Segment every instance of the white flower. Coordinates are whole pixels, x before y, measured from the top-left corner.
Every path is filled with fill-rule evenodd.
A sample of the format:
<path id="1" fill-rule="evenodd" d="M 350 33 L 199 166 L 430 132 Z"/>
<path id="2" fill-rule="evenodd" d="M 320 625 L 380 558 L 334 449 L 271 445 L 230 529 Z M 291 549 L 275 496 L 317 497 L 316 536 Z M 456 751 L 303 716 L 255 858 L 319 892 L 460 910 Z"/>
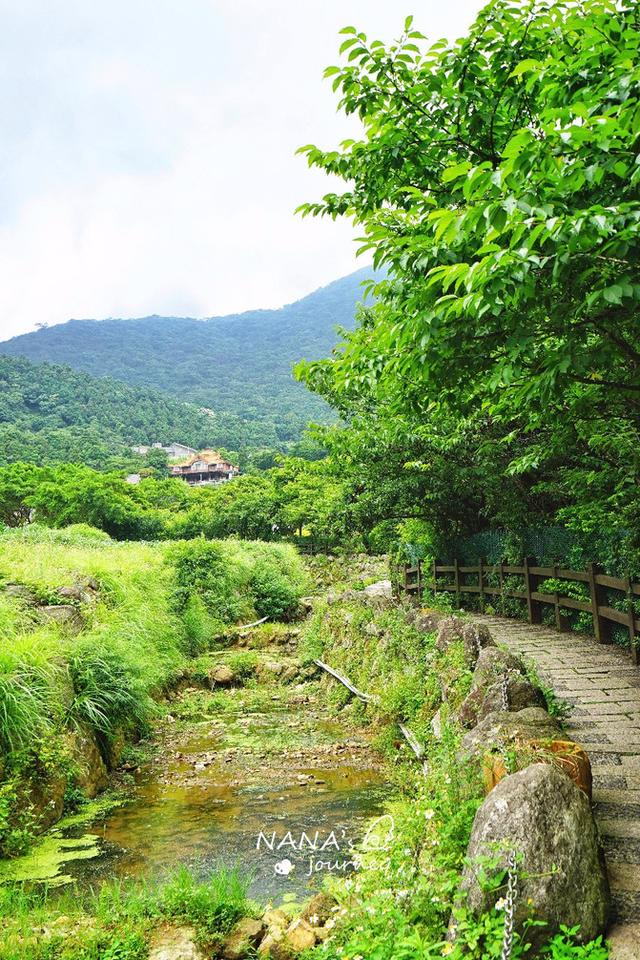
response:
<path id="1" fill-rule="evenodd" d="M 496 900 L 495 908 L 498 910 L 503 910 L 507 907 L 507 902 L 505 898 L 500 898 L 497 902 Z"/>
<path id="2" fill-rule="evenodd" d="M 433 809 L 430 809 L 426 810 L 424 815 L 427 820 L 431 820 L 435 815 L 435 811 Z"/>

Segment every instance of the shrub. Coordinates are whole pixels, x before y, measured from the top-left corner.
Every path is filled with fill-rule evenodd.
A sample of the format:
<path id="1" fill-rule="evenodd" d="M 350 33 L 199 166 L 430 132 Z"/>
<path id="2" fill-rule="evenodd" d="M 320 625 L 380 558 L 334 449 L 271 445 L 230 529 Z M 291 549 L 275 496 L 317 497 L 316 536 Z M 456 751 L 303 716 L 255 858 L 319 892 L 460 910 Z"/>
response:
<path id="1" fill-rule="evenodd" d="M 289 618 L 297 611 L 299 594 L 294 585 L 279 571 L 265 561 L 261 561 L 256 566 L 251 581 L 251 589 L 254 599 L 256 614 L 260 617 L 267 617 L 271 620 L 281 620 Z"/>

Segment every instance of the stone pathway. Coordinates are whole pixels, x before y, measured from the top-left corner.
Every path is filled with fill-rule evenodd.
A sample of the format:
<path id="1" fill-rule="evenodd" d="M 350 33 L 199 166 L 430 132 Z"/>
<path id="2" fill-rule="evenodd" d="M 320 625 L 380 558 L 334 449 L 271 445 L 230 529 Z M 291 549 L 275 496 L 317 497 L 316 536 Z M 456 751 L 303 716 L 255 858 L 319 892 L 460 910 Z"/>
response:
<path id="1" fill-rule="evenodd" d="M 543 680 L 549 683 L 560 698 L 571 704 L 571 713 L 566 725 L 568 735 L 583 746 L 590 756 L 594 779 L 594 811 L 602 838 L 611 884 L 614 922 L 635 945 L 632 953 L 615 953 L 621 957 L 640 958 L 640 667 L 633 666 L 628 655 L 613 645 L 600 645 L 591 637 L 570 633 L 560 633 L 549 627 L 531 625 L 498 617 L 477 615 L 477 619 L 488 625 L 497 642 L 534 661 Z"/>

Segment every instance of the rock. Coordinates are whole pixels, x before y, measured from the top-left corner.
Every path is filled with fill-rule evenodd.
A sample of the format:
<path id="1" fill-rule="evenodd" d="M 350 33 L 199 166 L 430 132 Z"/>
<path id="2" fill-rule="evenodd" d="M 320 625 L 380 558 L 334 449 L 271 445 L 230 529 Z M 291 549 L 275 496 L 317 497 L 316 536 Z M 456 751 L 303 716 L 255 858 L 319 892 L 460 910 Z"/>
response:
<path id="1" fill-rule="evenodd" d="M 502 649 L 495 647 L 488 647 L 480 651 L 475 668 L 473 682 L 474 687 L 487 687 L 509 674 L 518 674 L 526 677 L 526 668 L 524 662 L 518 657 Z"/>
<path id="2" fill-rule="evenodd" d="M 505 893 L 504 887 L 494 891 L 483 889 L 478 879 L 477 859 L 495 855 L 498 860 L 496 872 L 505 869 L 509 851 L 515 850 L 521 859 L 518 868 L 518 888 L 515 917 L 517 929 L 522 929 L 531 908 L 537 919 L 545 921 L 547 926 L 530 928 L 528 935 L 532 941 L 532 954 L 564 925 L 580 927 L 579 938 L 586 943 L 605 930 L 609 908 L 609 890 L 598 841 L 597 831 L 588 799 L 562 772 L 547 764 L 534 764 L 502 780 L 488 796 L 476 814 L 467 855 L 469 862 L 463 873 L 460 890 L 461 898 L 474 915 L 478 916 L 490 910 Z"/>
<path id="3" fill-rule="evenodd" d="M 470 665 L 475 666 L 482 651 L 486 648 L 497 648 L 494 639 L 488 627 L 484 624 L 469 622 L 464 625 L 462 632 L 462 637 L 465 648 L 465 654 Z"/>
<path id="4" fill-rule="evenodd" d="M 94 733 L 90 728 L 81 725 L 70 736 L 70 745 L 76 768 L 75 779 L 75 784 L 88 798 L 93 799 L 97 793 L 108 785 L 108 772 Z"/>
<path id="5" fill-rule="evenodd" d="M 297 667 L 293 665 L 289 665 L 291 666 L 286 667 L 282 673 L 281 678 L 284 683 L 289 683 L 293 682 L 297 679 L 299 675 L 299 671 Z"/>
<path id="6" fill-rule="evenodd" d="M 266 928 L 265 923 L 261 920 L 246 918 L 238 922 L 228 936 L 224 940 L 221 951 L 221 957 L 225 960 L 241 960 L 245 957 L 253 955 L 254 950 L 261 940 Z"/>
<path id="7" fill-rule="evenodd" d="M 465 727 L 472 727 L 485 718 L 488 714 L 504 710 L 503 699 L 503 681 L 498 681 L 487 687 L 474 685 L 457 712 L 458 721 Z M 527 679 L 518 674 L 508 674 L 506 680 L 506 699 L 508 711 L 515 712 L 531 707 L 545 708 L 546 702 L 543 693 Z"/>
<path id="8" fill-rule="evenodd" d="M 439 621 L 436 643 L 436 648 L 441 652 L 445 652 L 451 644 L 462 642 L 464 649 L 465 661 L 471 669 L 475 667 L 483 648 L 495 648 L 495 642 L 488 628 L 483 624 L 477 624 L 463 621 L 460 617 L 450 616 Z"/>
<path id="9" fill-rule="evenodd" d="M 434 737 L 438 740 L 440 740 L 442 736 L 442 728 L 441 709 L 439 709 L 432 718 L 431 722 L 431 726 Z"/>
<path id="10" fill-rule="evenodd" d="M 459 753 L 461 759 L 473 756 L 480 756 L 495 747 L 515 741 L 525 741 L 533 739 L 557 739 L 561 733 L 560 725 L 546 711 L 539 707 L 530 707 L 513 713 L 502 712 L 490 713 L 473 729 L 466 734 L 462 741 Z"/>
<path id="11" fill-rule="evenodd" d="M 60 587 L 56 592 L 59 596 L 65 599 L 75 601 L 79 603 L 85 603 L 90 602 L 94 598 L 79 586 L 75 585 L 73 586 Z"/>
<path id="12" fill-rule="evenodd" d="M 267 661 L 259 665 L 259 673 L 274 676 L 279 676 L 284 673 L 285 668 L 284 664 L 274 661 Z"/>
<path id="13" fill-rule="evenodd" d="M 285 935 L 285 943 L 295 952 L 301 952 L 315 946 L 316 942 L 316 935 L 314 930 L 310 924 L 302 918 L 297 918 L 287 929 Z"/>
<path id="14" fill-rule="evenodd" d="M 419 611 L 413 621 L 413 625 L 418 632 L 427 633 L 431 633 L 437 631 L 441 622 L 446 618 L 446 614 L 436 611 L 429 611 L 423 612 Z"/>
<path id="15" fill-rule="evenodd" d="M 635 923 L 631 924 L 615 924 L 608 930 L 607 939 L 610 945 L 610 960 L 638 960 L 640 939 L 640 923 Z"/>
<path id="16" fill-rule="evenodd" d="M 292 919 L 280 908 L 276 908 L 265 912 L 262 919 L 269 929 L 269 933 L 273 933 L 274 930 L 279 930 L 282 934 L 289 925 Z"/>
<path id="17" fill-rule="evenodd" d="M 62 605 L 47 605 L 39 608 L 40 612 L 44 619 L 59 625 L 64 629 L 72 633 L 78 633 L 83 629 L 84 623 L 82 616 L 76 606 L 69 604 Z"/>
<path id="18" fill-rule="evenodd" d="M 23 584 L 15 583 L 8 583 L 3 587 L 7 595 L 22 599 L 29 603 L 37 603 L 37 597 L 31 588 Z"/>
<path id="19" fill-rule="evenodd" d="M 49 776 L 44 779 L 36 778 L 29 784 L 28 793 L 28 804 L 34 817 L 39 832 L 46 830 L 60 819 L 64 810 L 64 799 L 67 783 L 67 776 Z"/>
<path id="20" fill-rule="evenodd" d="M 236 677 L 233 671 L 229 666 L 222 664 L 212 669 L 208 675 L 212 687 L 217 685 L 222 686 L 229 686 L 233 684 L 236 678 Z"/>
<path id="21" fill-rule="evenodd" d="M 371 621 L 365 626 L 364 631 L 366 635 L 373 637 L 377 637 L 381 636 L 384 632 L 375 622 Z"/>
<path id="22" fill-rule="evenodd" d="M 381 597 L 389 600 L 393 599 L 393 590 L 391 580 L 384 579 L 365 587 L 363 593 L 368 597 Z"/>
<path id="23" fill-rule="evenodd" d="M 337 900 L 325 893 L 318 893 L 307 903 L 300 914 L 301 918 L 305 920 L 312 926 L 321 926 L 325 924 L 327 919 L 332 915 L 337 904 Z"/>
<path id="24" fill-rule="evenodd" d="M 318 599 L 311 596 L 306 597 L 302 597 L 299 601 L 299 610 L 301 616 L 307 616 L 313 612 L 314 604 Z"/>
<path id="25" fill-rule="evenodd" d="M 205 954 L 201 951 L 196 942 L 196 934 L 194 928 L 183 926 L 179 927 L 163 926 L 154 936 L 150 944 L 148 960 L 205 960 Z"/>
<path id="26" fill-rule="evenodd" d="M 257 949 L 257 957 L 263 957 L 270 958 L 270 960 L 291 960 L 291 951 L 289 947 L 283 943 L 284 932 L 280 931 L 276 933 L 269 932 L 260 943 Z"/>

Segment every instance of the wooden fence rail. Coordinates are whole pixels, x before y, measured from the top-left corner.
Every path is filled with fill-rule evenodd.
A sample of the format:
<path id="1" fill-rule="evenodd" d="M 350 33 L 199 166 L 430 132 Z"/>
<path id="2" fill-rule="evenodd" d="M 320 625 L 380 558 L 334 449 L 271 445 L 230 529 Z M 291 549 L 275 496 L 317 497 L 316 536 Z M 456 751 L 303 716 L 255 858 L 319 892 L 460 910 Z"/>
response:
<path id="1" fill-rule="evenodd" d="M 595 639 L 602 644 L 611 642 L 613 624 L 621 625 L 628 631 L 631 655 L 636 665 L 639 661 L 640 618 L 636 615 L 634 599 L 640 597 L 640 583 L 632 582 L 631 577 L 617 578 L 608 575 L 593 563 L 584 572 L 556 566 L 550 567 L 537 566 L 525 560 L 521 566 L 500 563 L 492 565 L 479 560 L 475 566 L 463 565 L 454 559 L 453 564 L 441 565 L 434 562 L 426 567 L 420 562 L 404 566 L 403 592 L 420 596 L 425 588 L 435 593 L 442 592 L 454 593 L 459 600 L 465 594 L 478 594 L 481 607 L 491 598 L 511 598 L 526 602 L 528 619 L 531 624 L 542 624 L 544 606 L 554 607 L 556 628 L 562 632 L 571 628 L 565 611 L 579 611 L 591 614 Z M 576 599 L 557 592 L 543 592 L 539 588 L 544 580 L 561 580 L 585 585 L 585 599 Z M 623 610 L 609 605 L 608 595 L 611 591 L 622 595 Z M 512 585 L 504 582 L 511 577 L 521 577 L 523 589 L 512 589 Z M 474 578 L 476 582 L 468 583 L 469 578 Z"/>

